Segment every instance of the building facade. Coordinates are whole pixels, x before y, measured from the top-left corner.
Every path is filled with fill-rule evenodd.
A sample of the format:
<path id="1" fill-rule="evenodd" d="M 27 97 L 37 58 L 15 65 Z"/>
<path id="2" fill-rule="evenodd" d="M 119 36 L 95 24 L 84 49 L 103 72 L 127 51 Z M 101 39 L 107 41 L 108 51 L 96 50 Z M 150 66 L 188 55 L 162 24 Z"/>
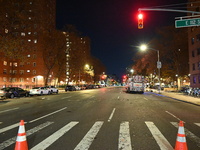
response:
<path id="1" fill-rule="evenodd" d="M 11 86 L 19 86 L 25 88 L 31 88 L 35 86 L 43 85 L 44 67 L 43 54 L 39 45 L 41 35 L 44 30 L 47 29 L 51 30 L 55 29 L 56 20 L 55 16 L 56 12 L 56 0 L 39 0 L 11 0 L 7 1 L 1 1 L 1 7 L 2 7 L 0 15 L 1 21 L 2 21 L 1 26 L 0 34 L 3 35 L 1 41 L 5 42 L 0 44 L 3 45 L 1 50 L 0 69 L 0 87 Z"/>
<path id="2" fill-rule="evenodd" d="M 194 88 L 198 87 L 199 89 L 200 87 L 200 27 L 189 27 L 188 30 L 188 37 L 189 55 L 189 65 L 190 71 L 189 69 L 190 75 L 190 86 Z M 200 7 L 198 2 L 197 4 L 196 1 L 192 0 L 189 1 L 192 3 L 188 4 L 188 10 L 193 11 L 200 11 Z M 191 15 L 190 13 L 189 15 Z"/>

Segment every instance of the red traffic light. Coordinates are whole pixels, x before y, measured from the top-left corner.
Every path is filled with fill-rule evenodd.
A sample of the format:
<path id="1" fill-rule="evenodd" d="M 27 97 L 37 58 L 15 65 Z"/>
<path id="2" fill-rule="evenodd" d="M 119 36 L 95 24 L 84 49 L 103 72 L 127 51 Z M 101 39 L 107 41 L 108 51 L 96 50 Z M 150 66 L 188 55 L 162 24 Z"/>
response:
<path id="1" fill-rule="evenodd" d="M 143 29 L 143 15 L 144 14 L 140 13 L 138 15 L 138 29 Z"/>
<path id="2" fill-rule="evenodd" d="M 126 79 L 128 77 L 125 75 L 123 75 L 123 79 Z"/>

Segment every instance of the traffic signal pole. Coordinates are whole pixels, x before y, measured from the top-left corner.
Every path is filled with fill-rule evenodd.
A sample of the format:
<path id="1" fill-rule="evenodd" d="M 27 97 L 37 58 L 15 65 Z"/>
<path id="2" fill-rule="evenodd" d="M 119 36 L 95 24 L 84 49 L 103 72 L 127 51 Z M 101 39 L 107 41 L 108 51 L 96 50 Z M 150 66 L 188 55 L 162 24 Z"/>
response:
<path id="1" fill-rule="evenodd" d="M 155 8 L 139 8 L 138 11 L 163 11 L 176 12 L 188 13 L 195 14 L 200 14 L 200 12 L 192 11 L 183 10 L 169 9 Z"/>

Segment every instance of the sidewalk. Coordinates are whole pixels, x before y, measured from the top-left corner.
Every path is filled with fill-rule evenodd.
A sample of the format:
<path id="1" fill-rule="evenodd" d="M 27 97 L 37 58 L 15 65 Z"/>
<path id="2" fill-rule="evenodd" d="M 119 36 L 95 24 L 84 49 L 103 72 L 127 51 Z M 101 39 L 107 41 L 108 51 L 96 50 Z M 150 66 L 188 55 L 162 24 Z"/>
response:
<path id="1" fill-rule="evenodd" d="M 182 101 L 193 104 L 200 106 L 200 98 L 190 96 L 183 94 L 185 93 L 171 92 L 161 91 L 160 95 L 161 95 L 172 98 L 177 100 Z M 159 93 L 155 91 L 152 93 L 154 93 L 158 94 Z"/>

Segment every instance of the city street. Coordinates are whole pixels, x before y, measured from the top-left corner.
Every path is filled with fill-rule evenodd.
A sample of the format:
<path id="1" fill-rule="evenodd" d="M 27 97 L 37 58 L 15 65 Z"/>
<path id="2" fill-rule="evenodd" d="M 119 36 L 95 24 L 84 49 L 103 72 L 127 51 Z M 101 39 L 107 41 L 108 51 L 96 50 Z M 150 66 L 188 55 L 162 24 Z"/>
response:
<path id="1" fill-rule="evenodd" d="M 19 126 L 20 120 L 24 120 L 28 146 L 32 150 L 41 150 L 45 149 L 52 150 L 124 150 L 173 150 L 175 146 L 178 129 L 178 124 L 180 120 L 184 121 L 186 140 L 189 150 L 200 150 L 200 106 L 185 102 L 172 98 L 150 92 L 146 92 L 143 94 L 132 94 L 126 93 L 124 87 L 107 87 L 103 88 L 68 92 L 63 92 L 58 94 L 9 99 L 2 101 L 0 99 L 0 149 L 10 150 L 14 149 Z"/>

